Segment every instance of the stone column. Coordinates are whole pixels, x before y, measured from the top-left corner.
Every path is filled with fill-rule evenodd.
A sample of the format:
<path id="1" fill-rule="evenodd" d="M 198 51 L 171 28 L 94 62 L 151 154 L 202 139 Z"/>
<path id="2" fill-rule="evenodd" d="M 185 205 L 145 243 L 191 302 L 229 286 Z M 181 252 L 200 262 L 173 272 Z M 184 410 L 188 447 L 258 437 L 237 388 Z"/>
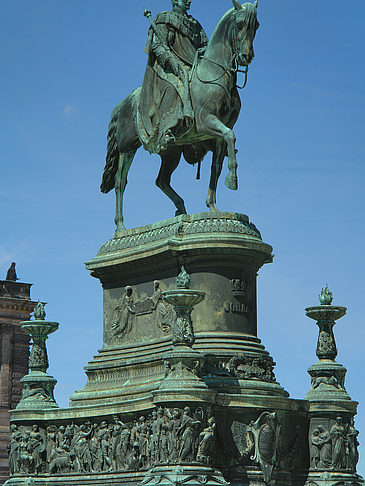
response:
<path id="1" fill-rule="evenodd" d="M 37 411 L 52 408 L 58 408 L 54 398 L 53 391 L 57 381 L 46 372 L 49 365 L 46 345 L 46 341 L 49 335 L 57 330 L 59 326 L 58 322 L 45 321 L 46 314 L 44 308 L 44 304 L 38 302 L 33 313 L 33 320 L 23 321 L 21 324 L 22 329 L 29 333 L 32 340 L 32 347 L 29 359 L 29 373 L 21 379 L 22 389 L 22 397 L 16 408 L 17 411 Z"/>
<path id="2" fill-rule="evenodd" d="M 30 296 L 30 292 L 31 284 L 21 283 L 6 280 L 0 282 L 0 399 L 0 485 L 8 478 L 8 466 L 7 445 L 10 437 L 9 414 L 9 409 L 14 409 L 20 400 L 21 396 L 21 389 L 20 380 L 28 371 L 29 345 L 29 338 L 25 332 L 20 328 L 20 322 L 28 319 L 35 305 Z"/>
<path id="3" fill-rule="evenodd" d="M 341 483 L 347 486 L 363 481 L 356 473 L 356 467 L 358 459 L 358 432 L 355 427 L 354 418 L 357 408 L 357 402 L 352 401 L 345 387 L 345 381 L 346 369 L 336 361 L 337 349 L 333 329 L 335 322 L 346 314 L 346 308 L 332 305 L 333 296 L 326 285 L 319 297 L 320 305 L 307 308 L 306 313 L 308 317 L 316 321 L 319 328 L 319 333 L 316 352 L 319 361 L 308 369 L 311 379 L 311 387 L 306 397 L 310 404 L 310 424 L 308 437 L 310 453 L 310 468 L 307 480 L 307 485 L 315 483 L 329 486 Z"/>

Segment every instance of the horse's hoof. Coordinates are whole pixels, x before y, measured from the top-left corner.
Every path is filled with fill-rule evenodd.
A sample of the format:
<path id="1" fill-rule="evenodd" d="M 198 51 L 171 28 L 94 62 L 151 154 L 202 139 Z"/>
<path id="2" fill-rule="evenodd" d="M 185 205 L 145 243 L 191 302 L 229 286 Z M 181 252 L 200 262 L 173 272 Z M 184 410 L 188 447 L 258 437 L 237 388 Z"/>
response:
<path id="1" fill-rule="evenodd" d="M 215 204 L 211 203 L 207 203 L 206 205 L 210 212 L 216 213 L 219 212 L 219 211 Z"/>
<path id="2" fill-rule="evenodd" d="M 237 190 L 238 188 L 238 180 L 236 176 L 232 176 L 231 174 L 228 174 L 225 179 L 225 184 L 229 189 L 233 190 Z"/>
<path id="3" fill-rule="evenodd" d="M 182 215 L 183 214 L 187 214 L 186 210 L 178 210 L 180 209 L 176 210 L 175 215 L 176 216 Z"/>
<path id="4" fill-rule="evenodd" d="M 114 238 L 117 238 L 123 235 L 126 231 L 126 229 L 124 225 L 120 223 L 117 226 L 115 231 L 113 235 Z"/>

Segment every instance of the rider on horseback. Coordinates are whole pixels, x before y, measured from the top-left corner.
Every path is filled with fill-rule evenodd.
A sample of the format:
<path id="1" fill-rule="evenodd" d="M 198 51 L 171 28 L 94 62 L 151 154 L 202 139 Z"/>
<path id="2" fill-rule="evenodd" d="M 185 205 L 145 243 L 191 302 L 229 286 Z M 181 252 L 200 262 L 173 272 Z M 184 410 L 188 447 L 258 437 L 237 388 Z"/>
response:
<path id="1" fill-rule="evenodd" d="M 125 231 L 123 220 L 123 198 L 131 165 L 140 146 L 161 156 L 161 167 L 155 183 L 175 205 L 177 215 L 186 213 L 184 202 L 171 185 L 171 177 L 182 157 L 190 164 L 200 163 L 209 150 L 213 153 L 210 181 L 206 204 L 210 211 L 216 212 L 216 190 L 224 159 L 228 158 L 228 173 L 224 182 L 229 189 L 236 190 L 238 185 L 234 127 L 239 115 L 241 104 L 237 86 L 237 73 L 240 66 L 248 67 L 254 56 L 253 43 L 258 26 L 257 15 L 258 0 L 242 4 L 237 0 L 232 0 L 234 6 L 222 16 L 207 43 L 207 37 L 199 23 L 187 14 L 191 0 L 173 0 L 173 10 L 159 14 L 154 22 L 149 11 L 144 14 L 152 20 L 146 50 L 149 56 L 142 88 L 137 88 L 113 109 L 108 129 L 106 162 L 100 187 L 102 192 L 107 193 L 115 187 L 116 195 L 116 208 L 115 221 L 118 234 Z M 204 54 L 199 58 L 199 49 L 204 50 Z"/>
<path id="2" fill-rule="evenodd" d="M 159 153 L 167 148 L 192 127 L 194 119 L 194 114 L 190 96 L 189 76 L 198 50 L 203 48 L 207 45 L 208 39 L 201 25 L 191 16 L 186 13 L 190 7 L 191 0 L 172 0 L 172 11 L 162 12 L 153 21 L 148 10 L 144 14 L 151 19 L 151 26 L 145 50 L 149 57 L 140 96 L 138 115 L 139 136 L 145 148 L 153 153 Z"/>

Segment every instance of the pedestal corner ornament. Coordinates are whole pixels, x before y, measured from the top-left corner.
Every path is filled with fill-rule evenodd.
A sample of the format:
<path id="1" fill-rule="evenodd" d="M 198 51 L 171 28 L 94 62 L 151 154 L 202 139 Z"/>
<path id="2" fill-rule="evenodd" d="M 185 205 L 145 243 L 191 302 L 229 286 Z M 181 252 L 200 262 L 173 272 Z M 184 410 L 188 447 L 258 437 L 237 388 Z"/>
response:
<path id="1" fill-rule="evenodd" d="M 332 305 L 333 295 L 326 285 L 319 296 L 321 306 L 307 307 L 306 312 L 308 317 L 315 320 L 319 328 L 319 334 L 316 352 L 319 361 L 308 369 L 311 379 L 311 387 L 306 397 L 310 404 L 309 414 L 310 418 L 309 432 L 310 456 L 310 469 L 307 480 L 307 484 L 315 483 L 320 484 L 335 484 L 340 482 L 344 484 L 362 484 L 362 478 L 355 473 L 358 460 L 358 432 L 355 427 L 354 417 L 356 413 L 357 403 L 352 401 L 345 388 L 345 381 L 346 369 L 340 364 L 335 361 L 338 353 L 333 330 L 336 320 L 346 315 L 346 308 Z"/>
<path id="2" fill-rule="evenodd" d="M 335 361 L 338 353 L 333 328 L 337 320 L 345 316 L 347 309 L 343 307 L 331 305 L 333 300 L 333 295 L 326 286 L 322 291 L 319 297 L 321 305 L 307 308 L 306 315 L 317 322 L 319 330 L 316 353 L 319 361 L 308 369 L 311 379 L 311 388 L 306 397 L 306 399 L 313 401 L 325 399 L 332 400 L 352 400 L 345 390 L 345 375 L 347 370 L 340 364 Z"/>
<path id="3" fill-rule="evenodd" d="M 46 314 L 43 303 L 38 302 L 34 309 L 33 316 L 33 320 L 21 322 L 21 328 L 29 334 L 32 341 L 32 345 L 29 360 L 29 373 L 20 380 L 22 384 L 22 397 L 16 408 L 17 411 L 26 410 L 33 410 L 38 411 L 43 409 L 54 408 L 58 408 L 53 395 L 53 391 L 57 381 L 46 372 L 49 365 L 46 345 L 46 341 L 49 335 L 57 330 L 59 326 L 58 322 L 45 321 Z"/>
<path id="4" fill-rule="evenodd" d="M 191 314 L 195 306 L 204 300 L 206 293 L 202 291 L 190 289 L 190 277 L 183 266 L 176 280 L 176 289 L 164 291 L 162 295 L 164 300 L 174 308 L 175 316 L 172 328 L 172 348 L 166 355 L 164 363 L 166 370 L 165 377 L 160 386 L 158 391 L 154 392 L 154 403 L 183 402 L 187 404 L 194 401 L 204 403 L 212 401 L 215 394 L 209 388 L 202 378 L 202 368 L 204 361 L 204 354 L 192 349 L 195 340 L 193 324 Z"/>

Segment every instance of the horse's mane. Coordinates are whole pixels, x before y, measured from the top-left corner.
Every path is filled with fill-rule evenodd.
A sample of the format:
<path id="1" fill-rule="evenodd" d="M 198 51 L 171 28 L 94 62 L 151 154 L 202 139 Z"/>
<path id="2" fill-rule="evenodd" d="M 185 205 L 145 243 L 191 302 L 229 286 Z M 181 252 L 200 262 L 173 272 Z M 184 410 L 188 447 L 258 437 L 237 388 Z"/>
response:
<path id="1" fill-rule="evenodd" d="M 255 32 L 258 26 L 257 15 L 257 11 L 253 3 L 247 2 L 242 5 L 245 10 L 246 18 L 248 15 L 248 30 L 251 32 Z M 228 16 L 229 18 L 235 12 L 239 12 L 235 8 L 231 8 L 224 14 L 218 22 L 210 38 L 213 39 L 217 33 L 228 20 Z"/>
<path id="2" fill-rule="evenodd" d="M 210 38 L 211 39 L 213 39 L 217 33 L 222 27 L 222 25 L 226 22 L 228 17 L 232 14 L 235 9 L 233 8 L 231 8 L 223 15 L 216 25 Z"/>
<path id="3" fill-rule="evenodd" d="M 248 21 L 248 29 L 250 33 L 255 32 L 259 26 L 259 23 L 257 19 L 257 11 L 256 7 L 252 4 L 251 3 L 247 3 L 243 5 L 247 5 L 246 12 L 247 12 L 249 16 Z"/>

